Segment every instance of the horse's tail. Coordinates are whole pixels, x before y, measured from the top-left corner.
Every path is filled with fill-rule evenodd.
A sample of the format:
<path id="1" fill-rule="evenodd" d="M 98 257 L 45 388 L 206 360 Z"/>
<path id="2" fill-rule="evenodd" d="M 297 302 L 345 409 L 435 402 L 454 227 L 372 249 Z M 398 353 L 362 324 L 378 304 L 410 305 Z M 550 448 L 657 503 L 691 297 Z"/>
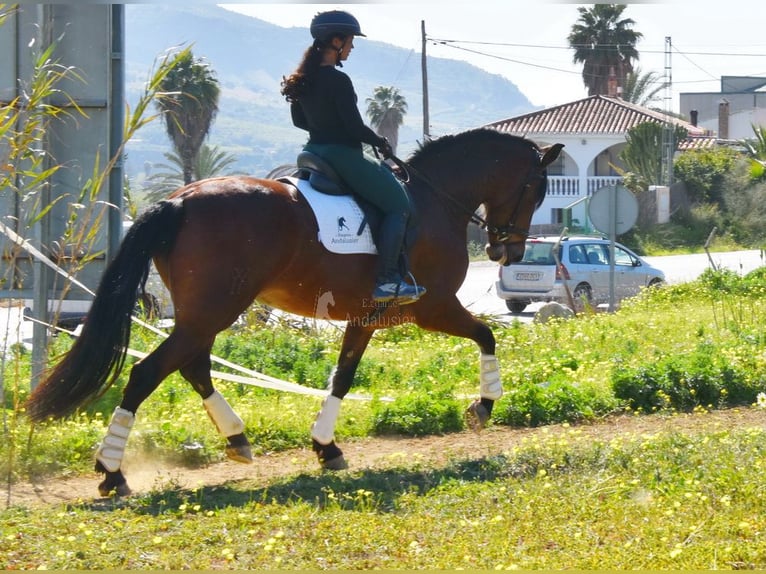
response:
<path id="1" fill-rule="evenodd" d="M 45 374 L 44 380 L 34 389 L 26 404 L 29 417 L 35 421 L 41 421 L 50 416 L 57 418 L 69 415 L 80 405 L 97 397 L 115 382 L 124 364 L 130 335 L 131 319 L 140 289 L 145 283 L 153 256 L 171 247 L 182 221 L 182 203 L 178 200 L 167 200 L 153 205 L 136 220 L 127 233 L 114 259 L 108 265 L 102 277 L 80 335 L 60 362 Z"/>

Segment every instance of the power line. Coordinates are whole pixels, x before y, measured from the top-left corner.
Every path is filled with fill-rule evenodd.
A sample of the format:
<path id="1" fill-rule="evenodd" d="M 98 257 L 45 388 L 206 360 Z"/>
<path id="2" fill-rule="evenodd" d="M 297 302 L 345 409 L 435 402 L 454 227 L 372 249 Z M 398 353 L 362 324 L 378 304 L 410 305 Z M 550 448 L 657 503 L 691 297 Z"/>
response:
<path id="1" fill-rule="evenodd" d="M 521 65 L 563 73 L 581 75 L 582 73 L 575 70 L 561 68 L 530 62 L 464 47 L 457 44 L 470 44 L 494 46 L 536 48 L 569 49 L 572 47 L 492 42 L 471 41 L 428 38 L 434 45 L 441 45 L 446 47 L 478 55 Z M 715 81 L 721 79 L 706 70 L 689 58 L 690 55 L 724 56 L 747 56 L 766 57 L 766 54 L 710 52 L 683 52 L 673 45 L 673 50 Z M 701 80 L 690 80 L 676 81 L 675 84 L 687 84 L 709 82 L 710 78 Z M 640 53 L 664 53 L 663 51 L 643 50 Z"/>
<path id="2" fill-rule="evenodd" d="M 544 49 L 567 50 L 574 48 L 591 46 L 588 44 L 556 45 L 525 44 L 501 42 L 494 42 L 450 39 L 428 38 L 433 42 L 445 45 L 460 44 L 467 44 L 506 47 L 514 47 Z M 766 57 L 766 53 L 740 52 L 721 52 L 699 51 L 685 51 L 687 55 L 702 56 L 749 57 Z M 659 49 L 640 49 L 640 53 L 663 54 L 665 50 Z M 597 44 L 601 47 L 620 47 L 620 44 Z M 679 50 L 674 47 L 675 52 Z"/>

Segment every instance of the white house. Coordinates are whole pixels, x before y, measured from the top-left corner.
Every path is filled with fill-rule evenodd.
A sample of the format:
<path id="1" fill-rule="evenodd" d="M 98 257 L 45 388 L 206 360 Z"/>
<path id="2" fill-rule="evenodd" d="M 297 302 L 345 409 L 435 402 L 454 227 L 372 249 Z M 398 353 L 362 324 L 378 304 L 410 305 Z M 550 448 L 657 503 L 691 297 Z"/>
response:
<path id="1" fill-rule="evenodd" d="M 679 97 L 681 113 L 695 124 L 715 133 L 720 140 L 740 140 L 754 137 L 752 125 L 766 125 L 766 78 L 746 76 L 721 76 L 721 92 L 695 92 L 681 93 Z"/>
<path id="2" fill-rule="evenodd" d="M 625 168 L 618 156 L 626 144 L 626 135 L 629 129 L 644 122 L 664 123 L 668 121 L 683 126 L 691 137 L 679 147 L 685 149 L 713 146 L 714 140 L 704 129 L 670 116 L 623 100 L 616 96 L 595 95 L 586 98 L 492 123 L 485 127 L 529 138 L 542 146 L 557 143 L 566 144 L 559 159 L 548 168 L 548 189 L 546 199 L 533 218 L 532 224 L 538 228 L 548 226 L 554 229 L 564 223 L 566 210 L 571 210 L 572 218 L 582 226 L 587 227 L 587 198 L 602 187 L 619 183 L 622 179 L 613 167 Z"/>

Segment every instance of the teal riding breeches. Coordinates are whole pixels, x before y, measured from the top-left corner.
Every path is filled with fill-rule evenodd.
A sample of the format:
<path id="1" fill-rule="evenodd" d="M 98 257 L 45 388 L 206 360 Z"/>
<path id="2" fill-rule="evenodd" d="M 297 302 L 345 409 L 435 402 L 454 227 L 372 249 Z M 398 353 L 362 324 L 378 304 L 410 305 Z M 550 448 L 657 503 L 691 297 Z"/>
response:
<path id="1" fill-rule="evenodd" d="M 366 154 L 362 150 L 343 145 L 310 143 L 305 145 L 304 150 L 316 154 L 328 162 L 336 171 L 341 178 L 351 187 L 354 192 L 376 206 L 387 214 L 391 213 L 410 214 L 411 207 L 408 193 L 390 169 L 380 161 Z"/>

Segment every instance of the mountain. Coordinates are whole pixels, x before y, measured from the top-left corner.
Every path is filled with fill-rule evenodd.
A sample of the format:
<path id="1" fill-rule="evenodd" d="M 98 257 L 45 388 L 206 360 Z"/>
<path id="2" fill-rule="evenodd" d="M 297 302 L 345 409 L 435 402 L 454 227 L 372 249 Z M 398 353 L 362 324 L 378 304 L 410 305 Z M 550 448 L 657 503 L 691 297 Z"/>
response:
<path id="1" fill-rule="evenodd" d="M 126 95 L 129 105 L 136 101 L 158 58 L 172 47 L 191 45 L 195 57 L 206 59 L 216 73 L 222 88 L 218 112 L 208 142 L 238 157 L 237 170 L 262 176 L 278 165 L 292 162 L 306 139 L 306 134 L 292 125 L 288 105 L 279 93 L 281 78 L 294 70 L 311 40 L 308 28 L 285 28 L 215 6 L 175 3 L 171 5 L 147 4 L 126 4 Z M 428 57 L 429 103 L 432 137 L 457 132 L 530 111 L 536 109 L 513 83 L 501 76 L 488 73 L 465 62 Z M 398 155 L 405 157 L 415 149 L 422 138 L 422 89 L 420 53 L 380 42 L 360 39 L 344 69 L 354 81 L 363 117 L 367 99 L 378 85 L 395 86 L 406 99 L 409 109 L 400 132 Z M 126 170 L 130 177 L 150 173 L 152 163 L 164 163 L 163 153 L 171 149 L 162 124 L 157 121 L 142 129 L 137 139 L 128 144 Z"/>

